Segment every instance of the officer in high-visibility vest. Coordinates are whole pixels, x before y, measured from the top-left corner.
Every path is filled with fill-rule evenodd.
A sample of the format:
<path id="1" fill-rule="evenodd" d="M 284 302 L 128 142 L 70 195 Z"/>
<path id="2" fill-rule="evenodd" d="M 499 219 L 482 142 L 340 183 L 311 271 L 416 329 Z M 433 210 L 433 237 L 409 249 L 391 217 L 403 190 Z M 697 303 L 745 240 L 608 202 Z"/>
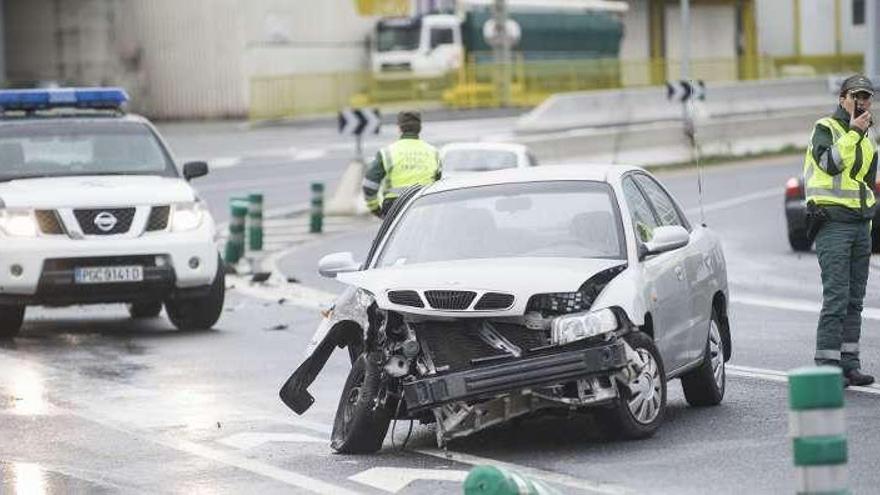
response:
<path id="1" fill-rule="evenodd" d="M 871 249 L 871 223 L 875 208 L 874 186 L 877 172 L 877 156 L 874 144 L 866 132 L 872 123 L 870 110 L 874 89 L 870 80 L 861 74 L 847 78 L 843 83 L 839 95 L 839 106 L 832 116 L 823 118 L 816 123 L 805 158 L 804 175 L 810 232 L 814 235 L 823 288 L 823 304 L 818 323 L 815 363 L 840 366 L 843 370 L 846 385 L 867 385 L 874 382 L 874 377 L 861 372 L 859 345 L 862 312 L 868 274 Z"/>
<path id="2" fill-rule="evenodd" d="M 441 166 L 438 150 L 418 137 L 421 131 L 421 117 L 419 112 L 411 111 L 401 111 L 396 118 L 401 135 L 400 139 L 379 151 L 365 175 L 362 186 L 367 206 L 372 213 L 383 218 L 395 200 L 405 188 L 415 185 L 428 185 L 439 179 L 441 174 Z M 380 188 L 382 193 L 380 198 Z"/>

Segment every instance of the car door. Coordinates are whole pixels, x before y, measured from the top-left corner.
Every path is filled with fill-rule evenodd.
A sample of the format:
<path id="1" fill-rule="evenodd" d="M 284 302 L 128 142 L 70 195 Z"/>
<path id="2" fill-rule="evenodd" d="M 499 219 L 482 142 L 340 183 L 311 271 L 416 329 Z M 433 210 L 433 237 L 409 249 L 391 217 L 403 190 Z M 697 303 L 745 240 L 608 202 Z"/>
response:
<path id="1" fill-rule="evenodd" d="M 711 299 L 713 291 L 708 285 L 708 272 L 705 268 L 705 242 L 701 242 L 701 234 L 691 227 L 682 213 L 666 190 L 652 177 L 642 173 L 634 174 L 634 179 L 644 193 L 652 207 L 660 225 L 677 225 L 689 230 L 690 242 L 682 248 L 671 252 L 677 259 L 678 266 L 682 267 L 687 297 L 686 303 L 682 308 L 682 324 L 687 336 L 688 348 L 686 354 L 690 362 L 701 357 L 705 347 L 711 310 Z"/>
<path id="2" fill-rule="evenodd" d="M 671 372 L 687 364 L 689 345 L 686 324 L 689 307 L 686 281 L 681 259 L 678 250 L 645 257 L 639 264 L 645 285 L 646 301 L 653 320 L 654 336 L 667 370 Z M 632 175 L 623 178 L 622 189 L 629 209 L 636 242 L 644 243 L 650 241 L 654 229 L 660 224 L 653 208 L 645 195 L 637 185 Z"/>

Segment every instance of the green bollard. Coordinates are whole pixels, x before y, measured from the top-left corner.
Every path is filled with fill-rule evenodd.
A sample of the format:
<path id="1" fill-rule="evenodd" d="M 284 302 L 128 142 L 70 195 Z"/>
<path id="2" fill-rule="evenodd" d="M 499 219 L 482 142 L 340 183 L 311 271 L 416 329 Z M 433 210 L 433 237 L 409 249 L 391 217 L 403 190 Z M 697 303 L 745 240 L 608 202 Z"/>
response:
<path id="1" fill-rule="evenodd" d="M 226 246 L 224 260 L 227 265 L 233 265 L 237 263 L 244 254 L 245 246 L 244 232 L 245 230 L 245 219 L 249 208 L 237 198 L 230 199 L 230 210 L 229 235 Z"/>
<path id="2" fill-rule="evenodd" d="M 789 434 L 792 440 L 798 495 L 840 495 L 849 494 L 846 465 L 848 460 L 842 375 L 841 368 L 829 366 L 799 368 L 788 373 L 789 393 Z"/>
<path id="3" fill-rule="evenodd" d="M 518 474 L 492 466 L 485 465 L 474 467 L 465 479 L 463 487 L 465 495 L 559 495 L 559 493 L 542 482 L 530 479 Z"/>
<path id="4" fill-rule="evenodd" d="M 310 232 L 313 233 L 321 233 L 323 225 L 323 207 L 324 185 L 323 183 L 315 182 L 311 184 L 311 190 L 312 194 L 311 205 Z"/>
<path id="5" fill-rule="evenodd" d="M 263 247 L 263 195 L 255 193 L 248 196 L 248 249 L 251 251 L 262 251 Z"/>

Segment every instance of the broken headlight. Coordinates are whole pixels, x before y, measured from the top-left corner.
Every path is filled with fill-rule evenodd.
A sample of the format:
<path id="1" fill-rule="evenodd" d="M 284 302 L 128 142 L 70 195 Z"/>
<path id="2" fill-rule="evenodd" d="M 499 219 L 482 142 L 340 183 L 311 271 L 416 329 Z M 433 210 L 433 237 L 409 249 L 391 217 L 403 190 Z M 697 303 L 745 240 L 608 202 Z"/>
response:
<path id="1" fill-rule="evenodd" d="M 565 315 L 553 319 L 551 325 L 551 340 L 553 344 L 561 345 L 607 333 L 618 329 L 620 323 L 612 310 L 606 308 L 599 310 Z"/>

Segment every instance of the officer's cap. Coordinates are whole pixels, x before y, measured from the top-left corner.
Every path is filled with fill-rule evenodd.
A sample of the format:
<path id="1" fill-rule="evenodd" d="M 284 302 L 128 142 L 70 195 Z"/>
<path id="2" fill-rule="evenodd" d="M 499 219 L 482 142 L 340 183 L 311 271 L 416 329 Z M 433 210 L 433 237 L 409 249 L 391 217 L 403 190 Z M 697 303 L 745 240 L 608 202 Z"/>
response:
<path id="1" fill-rule="evenodd" d="M 418 132 L 421 128 L 421 114 L 417 111 L 400 111 L 397 116 L 397 125 L 405 132 L 409 131 Z"/>
<path id="2" fill-rule="evenodd" d="M 840 95 L 844 96 L 852 92 L 865 92 L 871 95 L 874 95 L 874 87 L 870 79 L 863 75 L 858 74 L 849 77 L 842 82 Z"/>

